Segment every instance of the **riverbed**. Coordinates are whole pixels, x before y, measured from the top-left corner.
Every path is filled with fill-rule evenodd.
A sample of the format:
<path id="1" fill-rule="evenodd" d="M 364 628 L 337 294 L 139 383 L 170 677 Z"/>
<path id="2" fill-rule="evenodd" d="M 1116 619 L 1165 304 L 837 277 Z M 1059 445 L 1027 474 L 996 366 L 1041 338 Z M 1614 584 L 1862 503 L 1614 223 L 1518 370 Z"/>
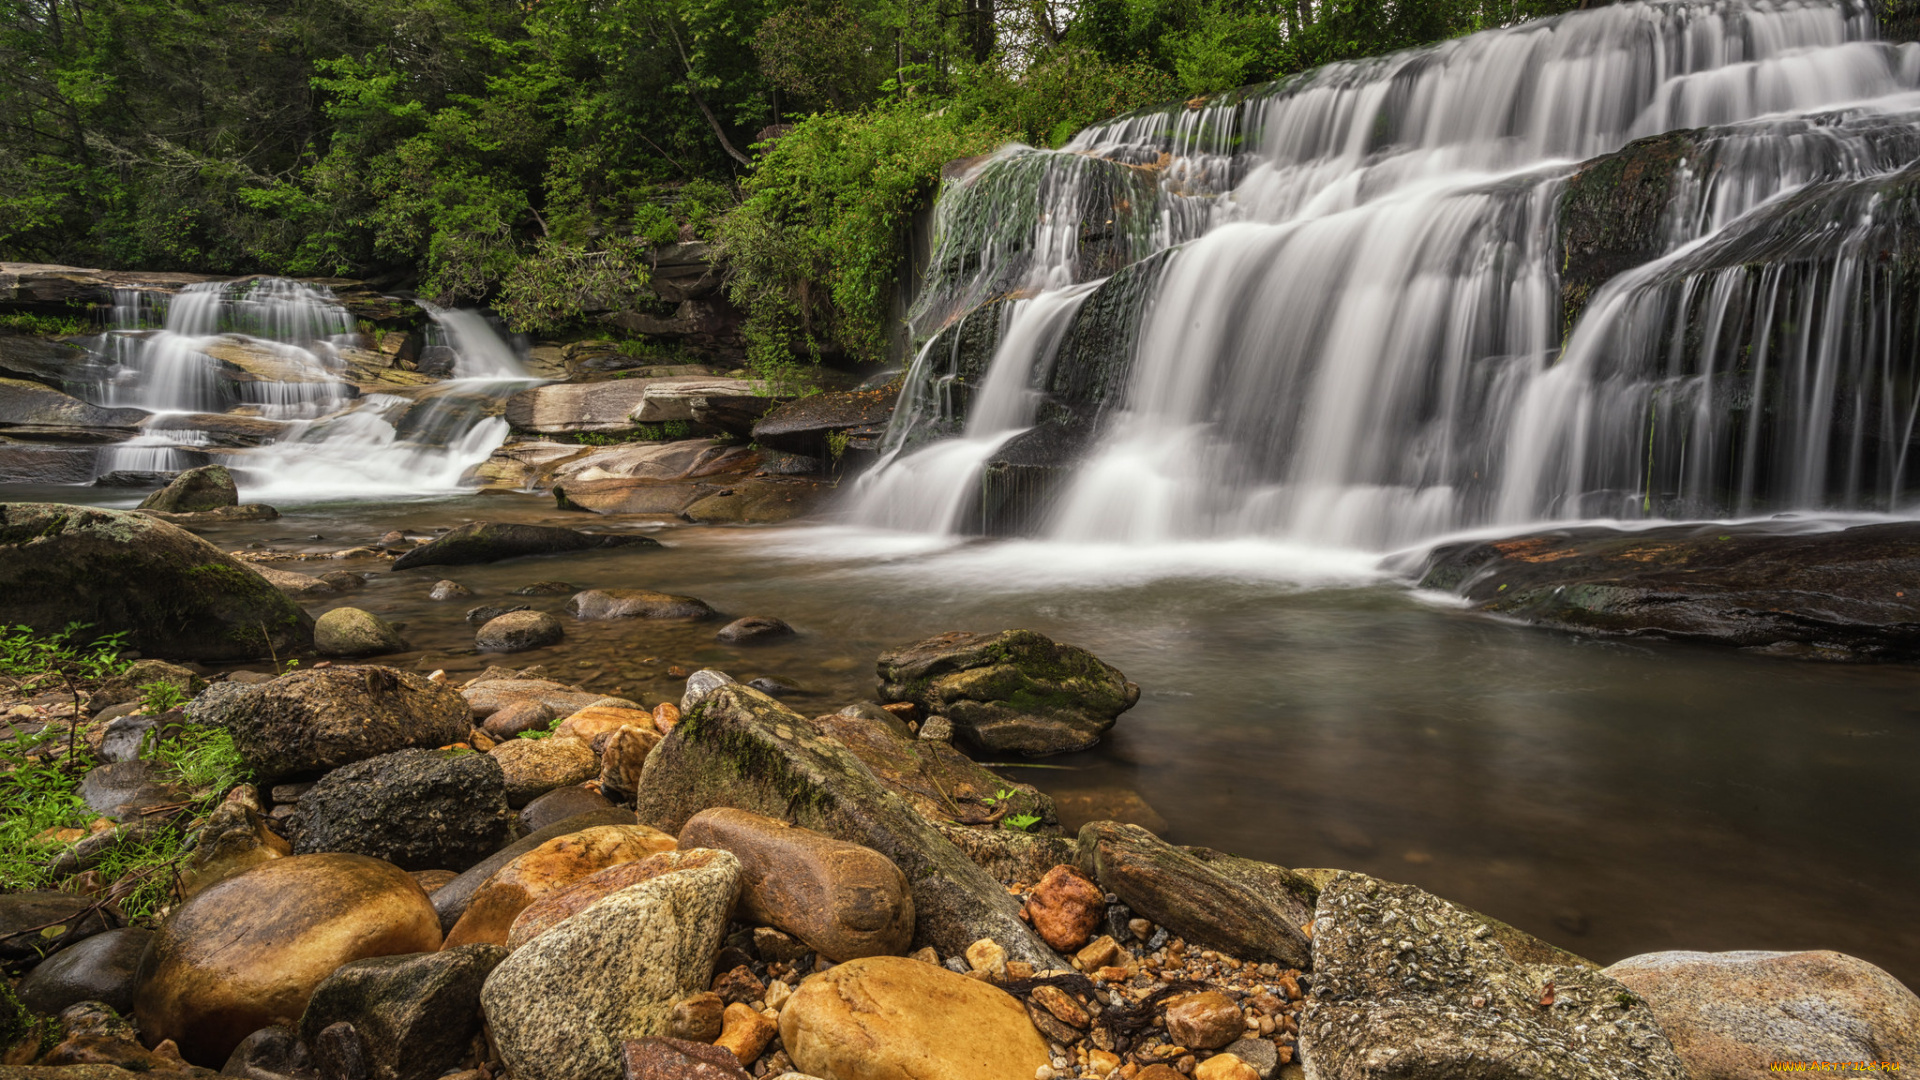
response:
<path id="1" fill-rule="evenodd" d="M 1920 986 L 1920 825 L 1912 763 L 1920 759 L 1920 669 L 1835 665 L 1757 657 L 1705 646 L 1600 641 L 1490 620 L 1415 591 L 1365 553 L 1250 542 L 1133 547 L 907 537 L 828 524 L 729 530 L 556 512 L 549 497 L 498 494 L 282 506 L 280 520 L 205 530 L 222 549 L 318 554 L 366 544 L 394 528 L 423 534 L 480 518 L 647 532 L 666 546 L 390 573 L 378 557 L 272 562 L 273 567 L 315 574 L 340 568 L 370 575 L 365 589 L 308 607 L 361 606 L 401 624 L 413 650 L 381 661 L 461 676 L 491 664 L 544 665 L 553 677 L 648 703 L 680 696 L 682 672 L 704 667 L 791 684 L 785 702 L 810 715 L 874 696 L 874 658 L 885 649 L 948 630 L 1029 627 L 1092 650 L 1142 686 L 1142 698 L 1095 751 L 1009 765 L 1005 773 L 1055 795 L 1068 822 L 1115 812 L 1153 823 L 1169 838 L 1299 867 L 1345 867 L 1427 887 L 1603 963 L 1655 949 L 1837 949 L 1869 960 Z M 523 603 L 561 615 L 568 593 L 516 597 L 511 591 L 544 580 L 580 587 L 640 587 L 701 597 L 726 616 L 775 615 L 800 632 L 782 644 L 730 647 L 713 640 L 720 621 L 567 623 L 565 643 L 506 658 L 473 653 L 468 607 Z M 131 504 L 92 489 L 14 487 L 7 497 Z M 435 603 L 426 592 L 441 577 L 466 584 L 473 598 Z"/>

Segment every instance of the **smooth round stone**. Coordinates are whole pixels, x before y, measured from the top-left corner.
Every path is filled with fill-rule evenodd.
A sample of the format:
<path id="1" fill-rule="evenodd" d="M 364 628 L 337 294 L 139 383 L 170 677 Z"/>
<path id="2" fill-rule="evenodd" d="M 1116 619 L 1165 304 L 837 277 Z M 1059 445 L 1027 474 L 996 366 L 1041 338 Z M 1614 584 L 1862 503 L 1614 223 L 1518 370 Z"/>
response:
<path id="1" fill-rule="evenodd" d="M 570 786 L 551 791 L 534 799 L 520 812 L 519 819 L 522 827 L 530 833 L 584 813 L 612 808 L 613 804 L 602 795 L 581 786 Z"/>
<path id="2" fill-rule="evenodd" d="M 720 859 L 737 866 L 737 861 L 728 854 L 705 849 L 686 851 L 674 849 L 659 852 L 636 861 L 616 864 L 565 887 L 546 893 L 522 910 L 509 929 L 507 948 L 515 951 L 603 899 L 628 888 L 670 874 L 704 867 Z"/>
<path id="3" fill-rule="evenodd" d="M 324 656 L 337 657 L 362 657 L 403 651 L 406 645 L 393 626 L 378 616 L 359 608 L 341 607 L 324 613 L 315 622 L 314 639 L 316 652 Z"/>
<path id="4" fill-rule="evenodd" d="M 508 805 L 517 809 L 525 806 L 538 796 L 557 789 L 584 783 L 598 775 L 600 762 L 588 745 L 576 739 L 554 737 L 539 739 L 512 739 L 501 743 L 488 753 L 499 763 L 505 782 Z"/>
<path id="5" fill-rule="evenodd" d="M 798 1070 L 823 1077 L 858 1077 L 862 1080 L 1031 1080 L 1039 1069 L 1050 1064 L 1048 1048 L 1019 1000 L 990 984 L 904 957 L 870 957 L 842 963 L 806 980 L 788 999 L 779 1019 L 782 1042 Z"/>
<path id="6" fill-rule="evenodd" d="M 477 890 L 467 908 L 445 940 L 448 947 L 474 943 L 507 944 L 509 931 L 517 915 L 537 900 L 607 868 L 676 848 L 675 837 L 643 825 L 613 825 L 591 828 L 552 839 L 513 860 Z"/>
<path id="7" fill-rule="evenodd" d="M 476 647 L 482 651 L 501 652 L 517 652 L 559 643 L 565 636 L 564 627 L 555 617 L 544 612 L 528 611 L 516 611 L 498 616 L 485 623 L 476 634 Z"/>
<path id="8" fill-rule="evenodd" d="M 473 595 L 472 590 L 458 582 L 450 579 L 442 579 L 434 584 L 429 591 L 429 598 L 436 601 L 440 601 L 469 598 Z"/>
<path id="9" fill-rule="evenodd" d="M 580 592 L 567 602 L 566 609 L 569 614 L 584 620 L 604 620 L 630 618 L 663 619 L 698 619 L 710 617 L 716 613 L 705 602 L 694 598 L 638 589 L 597 589 Z"/>
<path id="10" fill-rule="evenodd" d="M 533 700 L 524 700 L 509 704 L 488 717 L 482 726 L 487 734 L 497 739 L 513 739 L 529 731 L 542 730 L 551 724 L 555 716 L 555 711 L 545 703 Z"/>
<path id="11" fill-rule="evenodd" d="M 144 928 L 128 927 L 103 932 L 75 943 L 39 964 L 21 982 L 17 990 L 22 1003 L 35 1012 L 52 1016 L 81 1001 L 100 1001 L 122 1014 L 131 1010 L 140 960 L 153 934 Z"/>
<path id="12" fill-rule="evenodd" d="M 742 644 L 770 642 L 793 636 L 793 628 L 778 618 L 752 616 L 741 618 L 728 624 L 716 633 L 716 638 L 720 641 L 731 644 Z"/>
<path id="13" fill-rule="evenodd" d="M 647 710 L 595 705 L 577 711 L 563 720 L 555 732 L 555 738 L 575 738 L 592 744 L 600 735 L 628 726 L 651 728 L 655 727 L 653 714 Z"/>
<path id="14" fill-rule="evenodd" d="M 280 858 L 219 882 L 175 908 L 157 934 L 134 1001 L 134 1015 L 141 1031 L 151 1040 L 173 1039 L 188 1061 L 210 1068 L 220 1067 L 243 1038 L 266 1026 L 297 1023 L 315 986 L 343 964 L 368 957 L 438 950 L 442 939 L 438 917 L 424 891 L 404 870 L 380 860 L 353 854 L 329 853 Z"/>

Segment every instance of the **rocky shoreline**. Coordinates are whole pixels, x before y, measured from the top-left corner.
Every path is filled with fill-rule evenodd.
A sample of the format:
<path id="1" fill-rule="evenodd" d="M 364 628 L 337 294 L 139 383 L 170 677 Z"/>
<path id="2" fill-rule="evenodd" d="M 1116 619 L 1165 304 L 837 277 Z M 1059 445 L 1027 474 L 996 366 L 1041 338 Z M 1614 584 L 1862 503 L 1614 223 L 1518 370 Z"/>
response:
<path id="1" fill-rule="evenodd" d="M 1421 889 L 1342 869 L 1296 869 L 1168 842 L 1142 826 L 1096 820 L 1066 834 L 1048 797 L 978 764 L 965 752 L 1052 753 L 1087 746 L 1124 719 L 1141 690 L 1098 657 L 1030 631 L 940 635 L 876 657 L 874 696 L 810 718 L 717 670 L 693 671 L 672 700 L 606 697 L 537 669 L 493 667 L 464 682 L 344 659 L 289 671 L 232 670 L 211 679 L 153 657 L 193 658 L 159 643 L 125 683 L 173 679 L 190 701 L 158 714 L 104 685 L 75 707 L 59 694 L 6 702 L 7 738 L 75 745 L 91 765 L 79 793 L 101 817 L 89 832 L 45 839 L 58 889 L 0 895 L 0 955 L 20 977 L 0 1000 L 0 1077 L 239 1076 L 270 1080 L 816 1077 L 823 1080 L 1422 1078 L 1759 1076 L 1775 1060 L 1920 1061 L 1920 998 L 1871 964 L 1836 953 L 1658 953 L 1600 966 Z M 254 571 L 180 529 L 138 514 L 16 503 L 0 509 L 7 550 L 129 550 L 186 568 L 141 570 L 154 597 L 119 597 L 129 618 L 179 618 L 189 594 L 166 576 Z M 210 730 L 228 736 L 251 778 L 202 814 L 142 748 Z M 162 831 L 186 837 L 186 854 L 164 910 L 131 921 L 115 906 L 121 885 L 96 868 Z M 426 568 L 620 540 L 528 526 L 473 526 L 406 549 Z M 602 590 L 574 595 L 570 611 L 680 612 L 692 598 Z M 304 584 L 276 579 L 254 602 L 276 606 Z M 739 633 L 779 633 L 765 617 L 739 620 Z M 380 635 L 380 625 L 351 624 L 341 639 Z"/>

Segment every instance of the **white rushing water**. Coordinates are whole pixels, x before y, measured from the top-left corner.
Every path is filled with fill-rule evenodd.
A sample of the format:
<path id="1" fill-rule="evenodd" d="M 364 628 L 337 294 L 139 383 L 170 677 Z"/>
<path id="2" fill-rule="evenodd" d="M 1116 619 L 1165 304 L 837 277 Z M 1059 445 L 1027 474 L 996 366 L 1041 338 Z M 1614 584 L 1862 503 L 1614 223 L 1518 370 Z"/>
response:
<path id="1" fill-rule="evenodd" d="M 916 325 L 928 337 L 997 296 L 998 344 L 984 378 L 954 375 L 937 350 L 957 335 L 935 336 L 913 368 L 881 468 L 860 486 L 855 521 L 914 531 L 960 532 L 990 461 L 1060 409 L 1063 338 L 1120 342 L 1101 355 L 1120 372 L 1064 482 L 1029 528 L 1058 541 L 1140 544 L 1253 537 L 1380 550 L 1464 529 L 1555 518 L 1740 515 L 1789 509 L 1897 511 L 1909 497 L 1906 447 L 1920 412 L 1912 357 L 1888 346 L 1907 332 L 1869 256 L 1884 235 L 1879 184 L 1920 157 L 1920 46 L 1877 43 L 1872 15 L 1857 3 L 1620 3 L 1368 61 L 1338 64 L 1195 108 L 1177 105 L 1087 128 L 1059 152 L 1013 146 L 944 191 L 936 213 L 936 256 Z M 1663 132 L 1710 126 L 1672 180 L 1659 257 L 1598 289 L 1570 335 L 1561 323 L 1560 197 L 1579 163 Z M 1089 291 L 1127 263 L 1152 276 L 1143 302 L 1116 310 Z M 940 407 L 947 398 L 966 402 L 964 430 Z"/>
<path id="2" fill-rule="evenodd" d="M 347 369 L 354 350 L 365 348 L 353 317 L 327 288 L 284 279 L 262 278 L 192 285 L 172 296 L 128 290 L 117 295 L 110 328 L 97 340 L 96 350 L 111 366 L 111 376 L 95 386 L 74 388 L 98 404 L 140 407 L 154 413 L 139 437 L 103 450 L 95 471 L 171 471 L 217 461 L 237 471 L 248 500 L 326 499 L 437 493 L 461 489 L 469 473 L 506 440 L 508 424 L 499 414 L 507 396 L 538 383 L 529 377 L 514 350 L 481 313 L 424 306 L 431 321 L 428 347 L 451 352 L 453 378 L 407 394 L 359 393 Z M 221 438 L 238 429 L 246 438 Z"/>

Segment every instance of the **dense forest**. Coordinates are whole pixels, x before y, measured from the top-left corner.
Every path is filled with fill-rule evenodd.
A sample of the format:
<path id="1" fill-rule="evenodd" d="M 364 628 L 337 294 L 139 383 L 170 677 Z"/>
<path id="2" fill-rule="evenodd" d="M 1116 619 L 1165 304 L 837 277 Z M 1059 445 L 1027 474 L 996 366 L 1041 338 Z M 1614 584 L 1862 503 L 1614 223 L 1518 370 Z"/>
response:
<path id="1" fill-rule="evenodd" d="M 449 304 L 492 303 L 522 330 L 558 334 L 577 321 L 582 303 L 643 283 L 654 247 L 697 238 L 720 246 L 756 358 L 805 353 L 827 339 L 855 359 L 883 350 L 901 225 L 937 184 L 942 163 L 1014 140 L 1058 146 L 1079 126 L 1142 105 L 1224 89 L 1579 6 L 1575 0 L 563 0 L 8 0 L 0 37 L 0 259 L 114 268 L 357 277 Z"/>

